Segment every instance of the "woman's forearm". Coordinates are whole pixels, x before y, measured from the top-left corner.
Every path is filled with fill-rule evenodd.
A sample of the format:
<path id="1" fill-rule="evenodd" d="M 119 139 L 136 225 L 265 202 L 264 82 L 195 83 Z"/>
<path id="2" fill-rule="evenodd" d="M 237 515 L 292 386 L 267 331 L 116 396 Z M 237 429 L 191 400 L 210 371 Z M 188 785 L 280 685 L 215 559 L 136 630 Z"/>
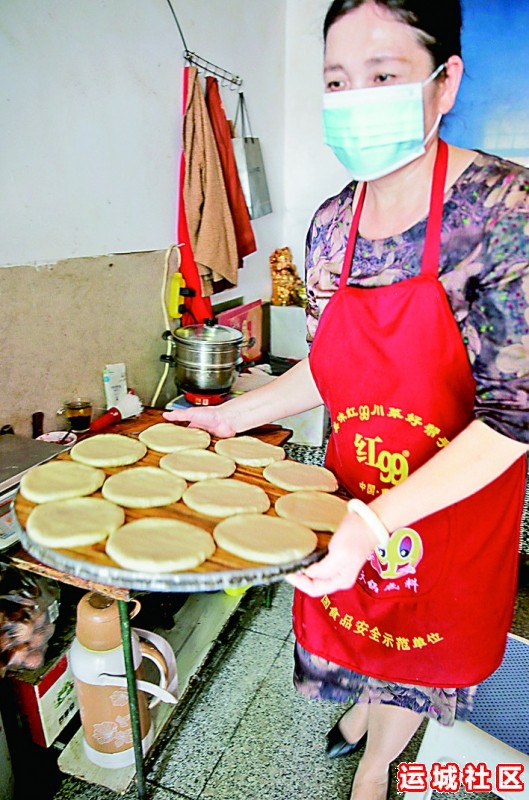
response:
<path id="1" fill-rule="evenodd" d="M 528 445 L 508 438 L 476 419 L 444 448 L 400 484 L 375 499 L 370 505 L 389 531 L 405 526 L 468 497 L 495 479 L 529 449 Z"/>
<path id="2" fill-rule="evenodd" d="M 479 421 L 475 421 L 459 434 L 453 441 L 400 484 L 378 497 L 369 505 L 390 532 L 414 522 L 471 495 L 496 478 L 528 450 L 528 446 L 510 439 L 494 431 Z M 350 588 L 357 579 L 363 564 L 377 544 L 377 537 L 366 521 L 356 513 L 347 514 L 330 541 L 327 556 L 300 572 L 287 578 L 295 587 L 315 598 Z"/>
<path id="3" fill-rule="evenodd" d="M 223 406 L 223 413 L 236 432 L 244 431 L 281 418 L 306 411 L 322 404 L 322 400 L 311 374 L 308 358 L 305 358 L 279 377 L 260 387 L 231 400 Z"/>

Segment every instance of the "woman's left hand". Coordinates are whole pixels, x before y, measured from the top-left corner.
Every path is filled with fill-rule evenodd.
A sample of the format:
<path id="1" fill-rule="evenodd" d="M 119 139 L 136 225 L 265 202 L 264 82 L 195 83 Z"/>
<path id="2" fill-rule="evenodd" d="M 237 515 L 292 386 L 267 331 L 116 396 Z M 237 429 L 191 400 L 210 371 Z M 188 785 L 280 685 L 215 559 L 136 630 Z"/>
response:
<path id="1" fill-rule="evenodd" d="M 287 576 L 286 580 L 294 586 L 312 597 L 318 597 L 341 590 L 348 589 L 355 583 L 362 567 L 375 548 L 377 542 L 375 536 L 362 519 L 356 513 L 349 513 L 345 518 L 331 538 L 327 554 L 322 560 L 311 565 L 301 572 Z"/>

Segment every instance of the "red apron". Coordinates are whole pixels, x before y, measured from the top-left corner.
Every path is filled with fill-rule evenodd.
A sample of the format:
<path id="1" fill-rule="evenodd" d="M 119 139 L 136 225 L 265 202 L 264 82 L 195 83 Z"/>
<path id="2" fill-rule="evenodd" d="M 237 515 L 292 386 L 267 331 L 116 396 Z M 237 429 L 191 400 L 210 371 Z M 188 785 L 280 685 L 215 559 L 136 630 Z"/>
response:
<path id="1" fill-rule="evenodd" d="M 298 642 L 308 651 L 354 671 L 385 680 L 442 687 L 470 686 L 486 678 L 501 662 L 512 617 L 516 589 L 519 536 L 525 477 L 525 458 L 521 458 L 496 480 L 465 500 L 392 533 L 387 548 L 374 551 L 351 589 L 314 599 L 296 590 L 294 602 L 294 628 Z M 347 285 L 365 190 L 365 184 L 351 227 L 339 288 L 329 302 L 319 324 L 310 355 L 311 370 L 323 400 L 330 413 L 332 431 L 325 462 L 349 493 L 367 502 L 404 480 L 473 421 L 475 386 L 468 355 L 442 285 L 437 279 L 448 147 L 440 141 L 435 165 L 428 222 L 420 275 L 391 285 L 365 289 Z"/>

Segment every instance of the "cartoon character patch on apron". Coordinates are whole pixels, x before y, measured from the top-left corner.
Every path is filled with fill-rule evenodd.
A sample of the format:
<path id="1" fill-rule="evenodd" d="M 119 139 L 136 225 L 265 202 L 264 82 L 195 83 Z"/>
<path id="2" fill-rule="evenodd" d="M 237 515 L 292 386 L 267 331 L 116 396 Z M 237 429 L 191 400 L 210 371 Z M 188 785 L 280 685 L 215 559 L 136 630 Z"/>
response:
<path id="1" fill-rule="evenodd" d="M 385 549 L 377 548 L 364 566 L 353 588 L 315 599 L 296 590 L 294 602 L 294 630 L 301 645 L 314 654 L 361 673 L 386 680 L 427 685 L 452 687 L 472 685 L 487 677 L 501 662 L 513 611 L 518 562 L 518 546 L 525 477 L 525 458 L 521 458 L 496 480 L 467 499 L 393 532 Z M 365 192 L 365 184 L 352 223 L 339 286 L 322 315 L 311 350 L 310 364 L 314 379 L 330 415 L 332 430 L 325 462 L 348 492 L 367 503 L 400 483 L 447 444 L 473 420 L 475 384 L 463 341 L 438 275 L 444 193 L 448 153 L 447 145 L 441 141 L 438 147 L 432 185 L 430 207 L 420 274 L 395 284 L 366 289 L 347 285 Z"/>

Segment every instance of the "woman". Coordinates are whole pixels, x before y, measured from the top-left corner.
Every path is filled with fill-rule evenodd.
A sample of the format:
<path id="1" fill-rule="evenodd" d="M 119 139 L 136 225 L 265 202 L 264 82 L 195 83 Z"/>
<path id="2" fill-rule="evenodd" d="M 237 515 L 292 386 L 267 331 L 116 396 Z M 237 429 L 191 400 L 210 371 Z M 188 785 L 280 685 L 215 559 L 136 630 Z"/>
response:
<path id="1" fill-rule="evenodd" d="M 354 778 L 351 798 L 377 800 L 386 796 L 391 762 L 398 758 L 426 714 L 446 725 L 469 714 L 476 685 L 499 666 L 512 617 L 529 426 L 529 273 L 527 247 L 528 173 L 518 166 L 484 154 L 445 145 L 438 136 L 439 121 L 454 105 L 463 71 L 460 49 L 461 10 L 458 0 L 443 3 L 442 15 L 430 0 L 334 0 L 325 18 L 324 138 L 350 170 L 354 181 L 317 210 L 307 239 L 310 356 L 271 384 L 216 408 L 167 412 L 166 419 L 183 420 L 223 437 L 326 403 L 333 427 L 326 462 L 355 500 L 331 541 L 327 556 L 294 577 L 295 684 L 306 695 L 353 703 L 329 734 L 328 753 L 332 758 L 366 746 Z"/>

